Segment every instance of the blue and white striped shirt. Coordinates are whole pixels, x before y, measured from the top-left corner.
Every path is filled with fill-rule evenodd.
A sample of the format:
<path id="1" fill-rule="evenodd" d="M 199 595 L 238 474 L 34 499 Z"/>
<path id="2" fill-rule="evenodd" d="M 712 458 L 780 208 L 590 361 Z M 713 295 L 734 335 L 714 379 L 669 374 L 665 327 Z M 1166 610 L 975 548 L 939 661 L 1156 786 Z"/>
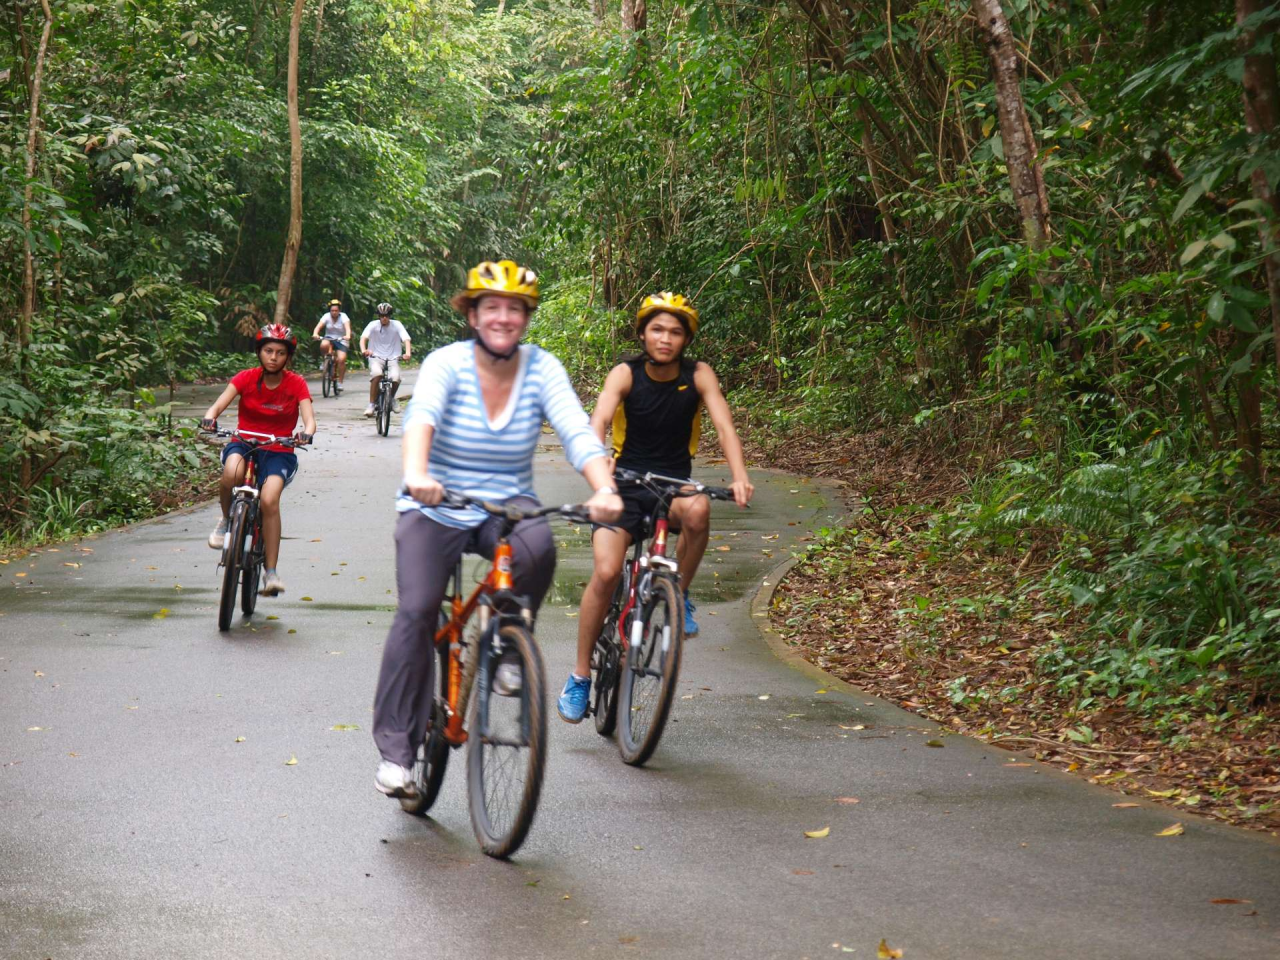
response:
<path id="1" fill-rule="evenodd" d="M 451 491 L 500 502 L 519 495 L 533 496 L 533 459 L 544 418 L 560 436 L 568 461 L 580 472 L 589 460 L 606 456 L 559 360 L 536 345 L 525 344 L 520 347 L 518 372 L 507 406 L 493 421 L 487 416 L 476 370 L 474 341 L 459 341 L 431 352 L 424 360 L 404 420 L 404 427 L 426 424 L 434 427 L 427 472 Z M 460 529 L 474 528 L 488 517 L 477 508 L 457 509 L 426 507 L 405 494 L 397 500 L 397 511 L 419 510 L 441 524 Z"/>

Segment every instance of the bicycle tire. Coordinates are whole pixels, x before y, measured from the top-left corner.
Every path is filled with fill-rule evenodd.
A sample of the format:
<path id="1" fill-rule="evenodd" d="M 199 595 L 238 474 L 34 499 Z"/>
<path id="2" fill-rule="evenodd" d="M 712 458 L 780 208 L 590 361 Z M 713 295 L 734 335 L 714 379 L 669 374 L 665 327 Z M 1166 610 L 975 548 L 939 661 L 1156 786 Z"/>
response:
<path id="1" fill-rule="evenodd" d="M 333 373 L 333 361 L 331 356 L 327 356 L 322 371 L 322 391 L 325 398 L 330 396 Z"/>
<path id="2" fill-rule="evenodd" d="M 655 576 L 651 582 L 650 595 L 640 614 L 639 643 L 633 628 L 626 661 L 621 671 L 618 709 L 619 713 L 618 746 L 624 762 L 634 766 L 642 765 L 654 752 L 662 735 L 675 694 L 683 646 L 683 603 L 681 591 L 668 576 Z M 637 697 L 637 686 L 642 683 L 644 692 Z"/>
<path id="3" fill-rule="evenodd" d="M 229 632 L 234 612 L 240 571 L 241 556 L 243 549 L 243 529 L 245 517 L 245 505 L 243 501 L 237 501 L 232 505 L 225 546 L 223 580 L 219 609 L 218 621 L 219 631 Z"/>
<path id="4" fill-rule="evenodd" d="M 399 802 L 403 810 L 413 815 L 424 816 L 433 805 L 440 791 L 451 752 L 443 734 L 446 718 L 443 705 L 447 697 L 448 659 L 448 647 L 438 647 L 437 652 L 438 659 L 432 693 L 432 712 L 428 727 L 418 748 L 416 761 L 411 771 L 416 788 L 416 796 L 400 798 Z M 440 619 L 442 625 L 448 620 L 442 609 Z"/>
<path id="5" fill-rule="evenodd" d="M 384 387 L 380 390 L 377 414 L 377 428 L 379 433 L 384 437 L 389 435 L 391 415 L 391 407 L 392 401 L 388 390 Z"/>
<path id="6" fill-rule="evenodd" d="M 476 679 L 476 692 L 472 700 L 467 746 L 468 797 L 472 827 L 484 853 L 495 858 L 507 858 L 519 849 L 526 838 L 536 812 L 545 769 L 546 741 L 545 679 L 540 653 L 529 630 L 524 625 L 506 624 L 497 631 L 500 652 L 486 656 Z M 517 696 L 503 697 L 491 692 L 493 677 L 503 656 L 512 651 L 519 657 L 522 676 L 521 690 Z M 519 704 L 515 718 L 502 723 L 494 716 L 513 704 Z M 514 810 L 498 810 L 499 802 L 514 799 Z M 513 781 L 509 786 L 499 774 L 514 773 Z M 509 762 L 504 748 L 514 748 Z"/>
<path id="7" fill-rule="evenodd" d="M 615 732 L 617 720 L 620 647 L 615 639 L 617 627 L 617 607 L 610 610 L 592 652 L 593 691 L 594 697 L 593 711 L 596 731 L 600 736 L 609 737 Z"/>
<path id="8" fill-rule="evenodd" d="M 262 546 L 261 542 L 255 542 L 241 563 L 242 570 L 241 587 L 241 611 L 247 617 L 254 613 L 261 583 L 262 555 Z"/>

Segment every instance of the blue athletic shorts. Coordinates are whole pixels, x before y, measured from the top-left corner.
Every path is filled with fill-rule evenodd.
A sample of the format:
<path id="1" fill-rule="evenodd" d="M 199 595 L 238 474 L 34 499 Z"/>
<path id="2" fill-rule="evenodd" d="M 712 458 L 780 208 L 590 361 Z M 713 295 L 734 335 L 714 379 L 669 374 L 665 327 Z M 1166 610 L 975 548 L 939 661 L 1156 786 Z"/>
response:
<path id="1" fill-rule="evenodd" d="M 291 483 L 298 469 L 297 455 L 289 451 L 276 451 L 259 449 L 255 452 L 249 445 L 239 441 L 233 441 L 222 448 L 221 459 L 224 464 L 233 453 L 245 457 L 254 456 L 257 460 L 257 470 L 260 484 L 270 475 L 280 476 L 287 487 Z"/>
<path id="2" fill-rule="evenodd" d="M 328 339 L 336 350 L 348 353 L 350 352 L 349 341 L 345 339 L 337 339 L 330 337 L 326 337 L 323 339 Z"/>

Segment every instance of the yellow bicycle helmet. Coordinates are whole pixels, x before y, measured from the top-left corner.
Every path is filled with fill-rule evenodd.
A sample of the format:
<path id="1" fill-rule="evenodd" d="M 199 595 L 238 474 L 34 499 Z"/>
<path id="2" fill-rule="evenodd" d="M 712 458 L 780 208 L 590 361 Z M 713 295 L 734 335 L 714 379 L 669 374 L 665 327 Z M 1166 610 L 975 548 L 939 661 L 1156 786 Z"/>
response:
<path id="1" fill-rule="evenodd" d="M 646 297 L 639 308 L 636 319 L 636 334 L 642 333 L 647 321 L 656 314 L 662 312 L 670 313 L 683 321 L 691 339 L 696 335 L 699 323 L 699 313 L 682 294 L 664 291 Z"/>
<path id="2" fill-rule="evenodd" d="M 532 270 L 520 266 L 510 260 L 502 260 L 497 262 L 485 261 L 468 271 L 466 287 L 451 299 L 451 304 L 460 312 L 465 313 L 478 298 L 486 294 L 497 294 L 522 300 L 531 311 L 537 308 L 539 300 L 539 289 L 537 277 Z"/>

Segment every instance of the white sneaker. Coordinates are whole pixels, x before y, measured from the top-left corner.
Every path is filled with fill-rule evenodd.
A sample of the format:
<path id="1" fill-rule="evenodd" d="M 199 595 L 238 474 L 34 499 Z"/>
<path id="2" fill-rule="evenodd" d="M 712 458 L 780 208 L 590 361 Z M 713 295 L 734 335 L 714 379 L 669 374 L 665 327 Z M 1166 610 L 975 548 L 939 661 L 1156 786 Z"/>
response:
<path id="1" fill-rule="evenodd" d="M 411 770 L 387 760 L 383 760 L 379 763 L 375 776 L 375 788 L 387 796 L 398 798 L 413 796 L 416 792 L 413 782 Z"/>
<path id="2" fill-rule="evenodd" d="M 219 551 L 224 548 L 228 526 L 228 519 L 223 516 L 219 521 L 213 532 L 208 536 L 208 546 Z"/>
<path id="3" fill-rule="evenodd" d="M 375 405 L 371 402 L 366 408 L 363 414 L 364 418 L 370 418 L 374 416 L 375 412 Z"/>
<path id="4" fill-rule="evenodd" d="M 265 575 L 262 591 L 263 595 L 269 597 L 273 597 L 285 592 L 285 584 L 277 573 L 273 572 Z"/>
<path id="5" fill-rule="evenodd" d="M 511 697 L 519 695 L 522 689 L 522 674 L 520 662 L 518 656 L 502 659 L 494 673 L 493 690 L 498 696 Z"/>

